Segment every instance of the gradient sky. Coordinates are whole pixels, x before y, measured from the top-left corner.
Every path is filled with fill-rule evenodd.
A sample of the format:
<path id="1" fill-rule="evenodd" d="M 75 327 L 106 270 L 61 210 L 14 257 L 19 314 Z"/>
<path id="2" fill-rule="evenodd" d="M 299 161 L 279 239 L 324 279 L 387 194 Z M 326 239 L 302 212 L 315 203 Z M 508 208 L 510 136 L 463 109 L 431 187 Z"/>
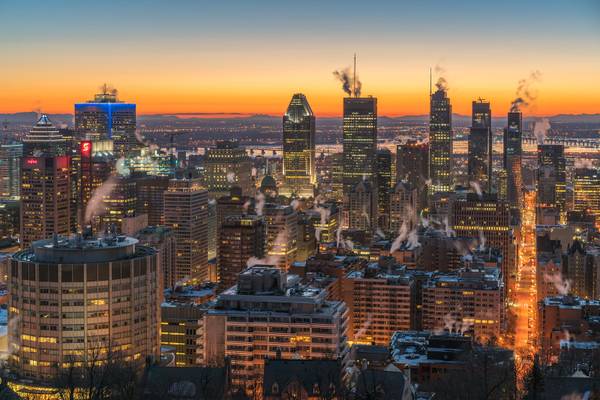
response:
<path id="1" fill-rule="evenodd" d="M 104 81 L 118 88 L 121 99 L 138 103 L 138 113 L 227 112 L 282 114 L 293 92 L 305 92 L 317 116 L 340 115 L 343 93 L 331 71 L 351 64 L 353 52 L 358 52 L 358 72 L 363 83 L 363 93 L 378 96 L 380 115 L 424 114 L 428 112 L 428 70 L 437 64 L 444 67 L 455 112 L 470 114 L 470 101 L 478 96 L 491 100 L 494 114 L 505 114 L 519 81 L 536 69 L 542 72 L 537 101 L 526 114 L 600 113 L 600 0 L 408 1 L 262 1 L 106 0 L 100 1 L 0 0 L 0 112 L 40 110 L 50 113 L 73 112 L 73 103 L 90 99 Z"/>

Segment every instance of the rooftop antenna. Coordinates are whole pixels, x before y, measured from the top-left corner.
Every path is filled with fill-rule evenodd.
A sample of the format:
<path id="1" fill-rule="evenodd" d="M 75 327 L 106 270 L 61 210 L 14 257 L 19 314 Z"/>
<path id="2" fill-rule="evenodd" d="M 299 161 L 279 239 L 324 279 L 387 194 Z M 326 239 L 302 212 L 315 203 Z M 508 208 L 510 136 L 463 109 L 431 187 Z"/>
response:
<path id="1" fill-rule="evenodd" d="M 354 62 L 353 79 L 353 93 L 354 97 L 358 97 L 356 95 L 356 53 L 354 53 Z"/>
<path id="2" fill-rule="evenodd" d="M 430 66 L 429 70 L 430 74 L 429 79 L 430 77 L 429 82 L 429 93 L 431 98 L 432 92 L 432 69 Z"/>

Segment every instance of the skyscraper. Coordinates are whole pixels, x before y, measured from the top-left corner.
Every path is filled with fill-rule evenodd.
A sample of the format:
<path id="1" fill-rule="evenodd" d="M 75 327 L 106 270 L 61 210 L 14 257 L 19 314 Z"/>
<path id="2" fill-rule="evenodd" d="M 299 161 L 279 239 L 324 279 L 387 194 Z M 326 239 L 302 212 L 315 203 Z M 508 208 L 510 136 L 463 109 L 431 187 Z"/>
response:
<path id="1" fill-rule="evenodd" d="M 597 227 L 600 222 L 600 174 L 597 169 L 579 168 L 575 170 L 573 177 L 573 191 L 574 193 L 573 210 L 578 211 L 587 211 L 595 217 Z"/>
<path id="2" fill-rule="evenodd" d="M 219 278 L 219 286 L 221 291 L 227 289 L 236 284 L 239 275 L 247 266 L 248 261 L 253 257 L 257 259 L 263 258 L 265 254 L 265 224 L 262 217 L 251 215 L 245 215 L 243 216 L 231 216 L 226 219 L 220 229 L 220 235 L 218 240 L 219 254 L 217 265 Z"/>
<path id="3" fill-rule="evenodd" d="M 490 103 L 480 99 L 472 102 L 472 123 L 469 136 L 468 145 L 468 174 L 469 182 L 473 182 L 479 185 L 481 189 L 491 193 L 492 161 L 492 143 L 491 114 Z"/>
<path id="4" fill-rule="evenodd" d="M 315 118 L 311 108 L 305 96 L 300 93 L 295 93 L 292 98 L 287 110 L 283 117 L 283 166 L 285 181 L 281 194 L 287 196 L 294 195 L 307 198 L 314 196 L 314 186 L 316 182 L 315 157 Z"/>
<path id="5" fill-rule="evenodd" d="M 208 192 L 202 185 L 200 179 L 172 179 L 167 190 L 164 194 L 164 221 L 166 226 L 172 228 L 176 241 L 176 270 L 174 274 L 175 281 L 179 281 L 188 278 L 204 281 L 208 279 L 208 229 L 207 225 L 208 211 Z"/>
<path id="6" fill-rule="evenodd" d="M 377 145 L 377 99 L 373 97 L 344 97 L 343 124 L 343 188 L 344 194 L 348 193 L 359 183 L 363 180 L 373 180 L 375 165 Z"/>
<path id="7" fill-rule="evenodd" d="M 114 171 L 114 158 L 111 140 L 95 141 L 84 140 L 79 143 L 79 172 L 77 175 L 78 181 L 78 193 L 79 221 L 82 226 L 90 222 L 85 220 L 85 213 L 87 205 L 95 190 L 101 186 L 111 175 Z"/>
<path id="8" fill-rule="evenodd" d="M 507 198 L 511 208 L 518 210 L 522 205 L 522 115 L 519 110 L 508 112 L 508 122 L 507 126 L 504 130 L 503 147 L 503 166 L 506 171 L 507 177 L 507 182 L 506 186 L 507 192 Z"/>
<path id="9" fill-rule="evenodd" d="M 54 233 L 67 235 L 74 231 L 76 227 L 74 223 L 76 219 L 72 218 L 72 213 L 76 212 L 71 201 L 71 167 L 70 156 L 66 154 L 65 141 L 49 120 L 46 115 L 42 115 L 36 124 L 24 139 L 24 147 L 25 155 L 21 160 L 21 209 L 20 238 L 22 247 L 26 248 L 34 241 L 51 237 Z"/>
<path id="10" fill-rule="evenodd" d="M 5 200 L 18 200 L 20 195 L 20 161 L 23 154 L 23 145 L 20 143 L 0 144 L 0 199 Z"/>
<path id="11" fill-rule="evenodd" d="M 102 89 L 102 93 L 96 94 L 94 99 L 85 103 L 81 103 L 75 104 L 75 128 L 78 134 L 90 140 L 110 139 L 115 133 L 119 143 L 136 143 L 135 137 L 136 125 L 136 105 L 131 103 L 126 103 L 119 101 L 116 90 L 110 90 L 105 84 Z"/>
<path id="12" fill-rule="evenodd" d="M 426 194 L 427 184 L 430 174 L 429 170 L 430 166 L 430 146 L 426 143 L 418 142 L 414 140 L 410 140 L 403 144 L 397 145 L 396 164 L 396 183 L 403 181 L 408 182 L 412 187 L 417 189 L 418 194 L 417 199 L 417 205 L 419 211 L 427 206 L 427 201 Z M 451 191 L 452 184 L 447 188 Z"/>
<path id="13" fill-rule="evenodd" d="M 543 144 L 538 146 L 537 194 L 537 200 L 538 208 L 554 208 L 558 213 L 562 213 L 566 211 L 566 160 L 564 154 L 564 147 L 561 145 L 555 145 Z"/>
<path id="14" fill-rule="evenodd" d="M 169 178 L 166 176 L 144 176 L 135 178 L 137 195 L 136 214 L 148 214 L 148 225 L 153 226 L 162 225 L 164 222 L 164 194 L 169 185 Z"/>
<path id="15" fill-rule="evenodd" d="M 377 208 L 378 210 L 377 227 L 387 231 L 389 225 L 389 201 L 390 191 L 392 187 L 392 153 L 387 149 L 378 149 L 376 155 L 376 180 L 375 178 L 377 189 Z"/>
<path id="16" fill-rule="evenodd" d="M 429 153 L 429 175 L 431 182 L 429 193 L 432 195 L 436 193 L 446 193 L 452 191 L 453 187 L 452 166 L 453 143 L 452 120 L 452 107 L 445 88 L 440 88 L 430 96 Z"/>
<path id="17" fill-rule="evenodd" d="M 244 195 L 253 195 L 252 168 L 252 162 L 250 158 L 246 153 L 245 149 L 239 146 L 238 142 L 234 141 L 219 141 L 215 148 L 211 148 L 207 149 L 204 162 L 205 170 L 204 181 L 210 195 L 218 199 L 219 197 L 228 195 L 232 186 L 240 186 Z"/>
<path id="18" fill-rule="evenodd" d="M 466 197 L 455 200 L 452 204 L 451 218 L 450 222 L 458 237 L 477 238 L 481 247 L 486 247 L 500 250 L 502 254 L 502 275 L 507 283 L 505 287 L 511 287 L 509 283 L 514 277 L 516 265 L 516 248 L 514 236 L 511 224 L 510 208 L 507 202 L 499 199 L 495 194 L 485 194 L 481 197 L 474 193 L 468 193 Z"/>
<path id="19" fill-rule="evenodd" d="M 297 252 L 298 222 L 298 213 L 290 206 L 283 206 L 267 203 L 263 210 L 263 214 L 266 224 L 266 247 L 267 255 L 273 260 L 273 264 L 282 269 L 287 270 L 295 260 Z"/>

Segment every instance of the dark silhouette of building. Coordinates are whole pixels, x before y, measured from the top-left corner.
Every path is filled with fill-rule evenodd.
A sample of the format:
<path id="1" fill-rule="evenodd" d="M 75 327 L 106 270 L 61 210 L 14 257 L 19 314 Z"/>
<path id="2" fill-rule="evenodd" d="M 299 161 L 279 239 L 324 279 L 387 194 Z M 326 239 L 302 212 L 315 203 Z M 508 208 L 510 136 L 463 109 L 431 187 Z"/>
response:
<path id="1" fill-rule="evenodd" d="M 403 181 L 407 181 L 412 187 L 417 189 L 418 196 L 417 206 L 419 211 L 427 206 L 427 189 L 434 183 L 428 184 L 430 163 L 430 144 L 410 140 L 407 142 L 397 146 L 396 161 L 396 183 Z M 448 184 L 448 191 L 449 191 L 452 185 Z M 436 190 L 440 192 L 439 187 Z"/>
<path id="2" fill-rule="evenodd" d="M 245 269 L 253 257 L 256 260 L 263 258 L 266 251 L 266 227 L 263 218 L 255 215 L 240 215 L 238 216 L 230 216 L 226 218 L 220 228 L 220 232 L 218 244 L 218 261 L 217 261 L 219 285 L 221 291 L 229 288 L 237 283 L 238 274 Z"/>
<path id="3" fill-rule="evenodd" d="M 522 206 L 523 202 L 522 195 L 522 188 L 523 184 L 522 175 L 522 115 L 520 111 L 512 111 L 508 113 L 508 122 L 507 126 L 504 130 L 503 145 L 503 166 L 506 171 L 506 197 L 512 209 L 519 210 Z"/>
<path id="4" fill-rule="evenodd" d="M 566 160 L 564 154 L 564 147 L 561 145 L 554 145 L 544 144 L 538 146 L 537 194 L 537 204 L 540 209 L 549 208 L 554 209 L 561 214 L 566 211 Z"/>
<path id="5" fill-rule="evenodd" d="M 474 182 L 479 185 L 481 189 L 491 193 L 492 160 L 492 143 L 491 114 L 490 103 L 480 99 L 472 102 L 472 123 L 469 136 L 468 145 L 468 174 L 469 182 Z"/>
<path id="6" fill-rule="evenodd" d="M 377 227 L 386 230 L 389 228 L 389 205 L 390 191 L 392 188 L 392 155 L 390 151 L 386 149 L 379 149 L 376 154 L 376 180 L 375 178 L 377 189 L 377 206 L 378 212 Z"/>

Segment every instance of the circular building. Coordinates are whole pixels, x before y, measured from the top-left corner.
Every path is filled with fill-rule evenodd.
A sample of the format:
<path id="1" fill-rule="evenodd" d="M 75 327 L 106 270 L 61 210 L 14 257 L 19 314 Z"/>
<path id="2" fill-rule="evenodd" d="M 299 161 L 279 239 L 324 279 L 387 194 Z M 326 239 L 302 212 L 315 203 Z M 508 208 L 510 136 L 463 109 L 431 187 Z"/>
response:
<path id="1" fill-rule="evenodd" d="M 47 382 L 57 376 L 63 368 L 86 366 L 93 360 L 98 362 L 121 360 L 143 366 L 147 357 L 160 357 L 160 304 L 162 300 L 162 287 L 159 261 L 156 250 L 139 244 L 135 238 L 114 235 L 104 238 L 56 238 L 34 242 L 31 248 L 15 253 L 10 261 L 9 282 L 9 362 L 12 369 L 21 376 Z"/>

